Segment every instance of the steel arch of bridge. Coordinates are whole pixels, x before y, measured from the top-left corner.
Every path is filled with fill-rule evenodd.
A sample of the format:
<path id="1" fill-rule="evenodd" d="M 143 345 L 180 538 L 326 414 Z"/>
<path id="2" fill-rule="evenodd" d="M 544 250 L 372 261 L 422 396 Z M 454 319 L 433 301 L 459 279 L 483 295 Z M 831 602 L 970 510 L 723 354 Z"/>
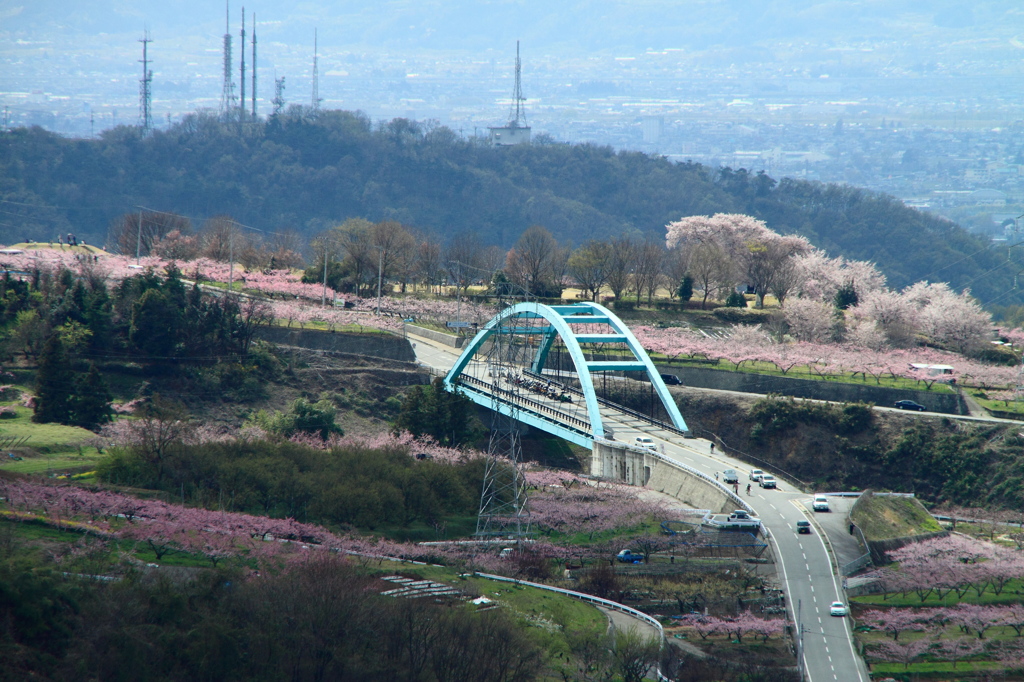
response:
<path id="1" fill-rule="evenodd" d="M 690 431 L 655 366 L 628 327 L 610 310 L 596 303 L 585 302 L 568 305 L 548 305 L 532 302 L 524 302 L 508 307 L 493 318 L 477 333 L 444 379 L 445 388 L 449 391 L 457 391 L 462 373 L 488 340 L 501 329 L 504 333 L 544 335 L 530 364 L 533 371 L 539 373 L 543 368 L 549 351 L 557 337 L 561 338 L 573 362 L 586 403 L 590 431 L 585 435 L 556 428 L 549 422 L 534 418 L 526 411 L 520 410 L 520 420 L 590 448 L 594 438 L 604 438 L 605 432 L 591 371 L 642 371 L 646 373 L 674 426 L 681 431 Z M 618 361 L 586 361 L 581 343 L 622 343 L 634 357 Z M 578 333 L 572 328 L 572 324 L 605 325 L 611 329 L 601 333 Z M 468 396 L 480 404 L 490 407 L 473 389 Z M 531 320 L 530 326 L 516 327 L 515 319 Z M 491 377 L 492 390 L 498 388 L 499 377 Z M 532 323 L 538 319 L 546 320 L 548 326 L 536 326 Z"/>

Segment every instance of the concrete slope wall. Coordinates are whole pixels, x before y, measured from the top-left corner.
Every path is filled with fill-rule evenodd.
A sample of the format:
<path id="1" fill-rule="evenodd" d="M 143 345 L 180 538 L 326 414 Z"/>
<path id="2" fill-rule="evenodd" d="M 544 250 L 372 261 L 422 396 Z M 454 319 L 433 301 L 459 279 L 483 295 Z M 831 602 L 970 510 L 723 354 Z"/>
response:
<path id="1" fill-rule="evenodd" d="M 898 400 L 912 400 L 921 404 L 931 411 L 949 414 L 963 415 L 969 413 L 961 396 L 943 387 L 930 391 L 918 391 L 888 388 L 866 384 L 854 384 L 743 373 L 699 367 L 659 365 L 659 372 L 676 374 L 685 386 L 753 393 L 767 394 L 771 393 L 802 398 L 839 402 L 870 402 L 880 406 L 891 407 Z"/>
<path id="2" fill-rule="evenodd" d="M 411 362 L 415 362 L 416 358 L 411 345 L 408 340 L 396 335 L 379 333 L 369 333 L 365 334 L 344 332 L 333 332 L 305 329 L 291 329 L 280 327 L 262 327 L 257 332 L 257 338 L 274 343 L 310 349 L 348 353 Z"/>

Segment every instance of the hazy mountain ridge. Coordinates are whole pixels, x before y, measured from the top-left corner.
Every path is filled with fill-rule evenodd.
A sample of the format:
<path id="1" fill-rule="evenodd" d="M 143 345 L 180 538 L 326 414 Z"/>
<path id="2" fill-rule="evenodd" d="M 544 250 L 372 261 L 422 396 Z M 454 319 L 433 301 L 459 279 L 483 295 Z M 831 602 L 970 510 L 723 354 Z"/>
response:
<path id="1" fill-rule="evenodd" d="M 299 109 L 238 133 L 238 127 L 209 116 L 195 116 L 143 139 L 136 128 L 121 127 L 105 133 L 100 140 L 68 140 L 36 128 L 16 130 L 0 140 L 0 199 L 7 201 L 0 229 L 0 241 L 45 240 L 70 231 L 94 243 L 103 243 L 109 223 L 138 206 L 188 215 L 198 226 L 206 218 L 225 213 L 247 225 L 267 231 L 295 228 L 306 237 L 351 217 L 396 220 L 447 239 L 475 231 L 483 242 L 509 248 L 528 226 L 541 223 L 561 241 L 576 244 L 623 234 L 662 241 L 666 223 L 688 215 L 739 212 L 762 218 L 777 232 L 802 234 L 832 254 L 876 261 L 895 288 L 924 278 L 972 288 L 983 303 L 1016 301 L 1006 257 L 951 222 L 907 208 L 898 199 L 849 187 L 788 180 L 777 183 L 766 175 L 669 162 L 661 157 L 589 145 L 548 144 L 496 149 L 463 140 L 446 128 L 425 126 L 402 119 L 376 126 L 358 114 L 327 110 L 314 119 Z"/>

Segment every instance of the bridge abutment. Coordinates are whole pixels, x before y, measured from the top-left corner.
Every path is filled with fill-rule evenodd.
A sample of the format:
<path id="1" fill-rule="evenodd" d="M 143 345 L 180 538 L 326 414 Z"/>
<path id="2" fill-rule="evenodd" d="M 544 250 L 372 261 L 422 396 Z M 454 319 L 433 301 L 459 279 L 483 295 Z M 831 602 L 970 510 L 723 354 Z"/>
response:
<path id="1" fill-rule="evenodd" d="M 729 512 L 737 508 L 737 503 L 727 491 L 717 483 L 690 472 L 652 451 L 609 441 L 594 441 L 591 459 L 591 475 L 640 487 L 644 487 L 667 494 L 697 509 L 707 509 L 716 513 Z"/>

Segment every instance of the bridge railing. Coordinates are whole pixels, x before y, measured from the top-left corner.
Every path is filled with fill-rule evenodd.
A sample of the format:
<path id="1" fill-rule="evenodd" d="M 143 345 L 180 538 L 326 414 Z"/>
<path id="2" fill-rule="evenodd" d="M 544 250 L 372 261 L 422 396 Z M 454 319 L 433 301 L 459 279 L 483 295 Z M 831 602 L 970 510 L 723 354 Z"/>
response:
<path id="1" fill-rule="evenodd" d="M 556 417 L 560 421 L 565 422 L 584 432 L 586 436 L 591 436 L 591 425 L 589 421 L 580 419 L 566 414 L 562 411 L 553 407 L 515 393 L 511 391 L 486 382 L 468 374 L 461 374 L 458 379 L 458 383 L 464 383 L 472 387 L 479 388 L 491 393 L 495 392 L 507 402 L 513 402 L 519 405 L 527 407 L 536 412 Z"/>
<path id="2" fill-rule="evenodd" d="M 614 402 L 602 397 L 597 396 L 597 402 L 601 405 L 620 411 L 664 430 L 668 431 L 685 438 L 693 438 L 692 433 L 677 428 L 673 425 L 663 422 L 636 410 Z M 583 392 L 575 387 L 559 383 L 560 388 L 568 392 L 580 396 L 584 396 Z M 547 381 L 551 381 L 550 377 L 541 375 L 524 368 L 523 374 L 528 375 L 540 380 Z"/>

